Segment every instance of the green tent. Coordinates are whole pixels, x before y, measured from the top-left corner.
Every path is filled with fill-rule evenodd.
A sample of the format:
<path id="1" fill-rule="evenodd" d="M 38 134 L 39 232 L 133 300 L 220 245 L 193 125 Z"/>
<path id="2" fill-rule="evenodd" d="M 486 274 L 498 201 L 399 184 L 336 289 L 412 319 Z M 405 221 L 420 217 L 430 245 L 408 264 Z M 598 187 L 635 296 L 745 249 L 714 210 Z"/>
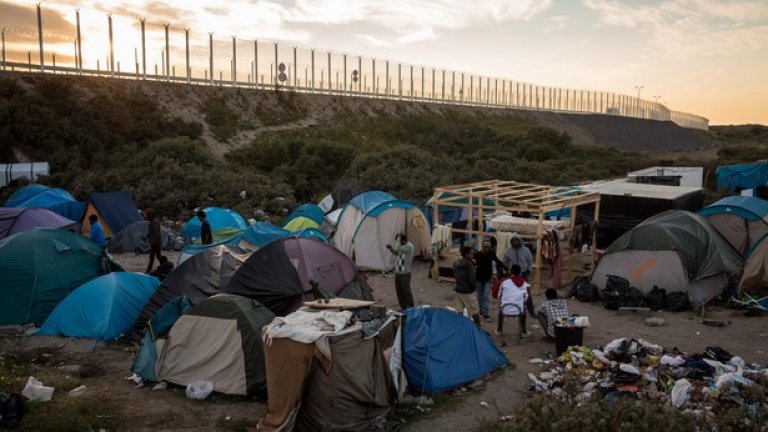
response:
<path id="1" fill-rule="evenodd" d="M 183 385 L 205 380 L 213 383 L 215 391 L 226 394 L 243 395 L 253 394 L 265 385 L 266 375 L 261 335 L 261 329 L 276 317 L 269 309 L 252 299 L 231 294 L 217 294 L 199 303 L 178 319 L 169 332 L 158 358 L 156 369 L 157 380 Z"/>
<path id="2" fill-rule="evenodd" d="M 103 274 L 102 260 L 104 256 L 103 250 L 86 238 L 64 230 L 48 228 L 37 228 L 8 237 L 0 241 L 0 325 L 20 325 L 31 323 L 40 326 L 56 306 L 71 292 L 83 284 Z"/>

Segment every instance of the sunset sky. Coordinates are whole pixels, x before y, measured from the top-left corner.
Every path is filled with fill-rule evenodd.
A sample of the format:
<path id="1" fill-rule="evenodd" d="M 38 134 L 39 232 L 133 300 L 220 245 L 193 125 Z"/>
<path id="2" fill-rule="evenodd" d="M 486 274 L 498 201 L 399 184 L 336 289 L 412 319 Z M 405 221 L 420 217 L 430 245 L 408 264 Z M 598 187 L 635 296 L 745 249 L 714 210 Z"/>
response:
<path id="1" fill-rule="evenodd" d="M 153 23 L 170 22 L 177 32 L 188 26 L 196 38 L 195 46 L 204 47 L 209 31 L 222 38 L 222 45 L 227 38 L 285 40 L 298 45 L 400 61 L 404 63 L 457 70 L 537 84 L 606 91 L 636 95 L 635 86 L 642 85 L 641 97 L 652 101 L 655 95 L 672 109 L 706 116 L 712 124 L 768 123 L 768 0 L 637 0 L 473 0 L 394 1 L 380 0 L 229 0 L 183 0 L 150 1 L 104 0 L 95 2 L 63 0 L 43 3 L 47 44 L 69 56 L 74 38 L 74 8 L 80 6 L 85 36 L 83 58 L 104 58 L 107 10 L 126 27 L 116 37 L 116 49 L 126 65 L 133 62 L 137 32 L 131 28 L 142 15 Z M 6 26 L 9 48 L 35 42 L 34 2 L 0 0 L 0 27 Z"/>

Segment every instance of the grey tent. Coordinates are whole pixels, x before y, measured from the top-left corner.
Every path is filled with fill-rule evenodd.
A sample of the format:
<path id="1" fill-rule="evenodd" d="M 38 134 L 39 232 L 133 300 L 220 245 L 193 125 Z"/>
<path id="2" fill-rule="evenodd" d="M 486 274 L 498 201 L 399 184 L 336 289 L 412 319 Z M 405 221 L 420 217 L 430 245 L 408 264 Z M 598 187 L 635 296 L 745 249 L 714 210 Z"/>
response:
<path id="1" fill-rule="evenodd" d="M 150 248 L 148 237 L 148 233 L 149 221 L 136 221 L 127 226 L 121 231 L 110 239 L 108 246 L 108 251 L 115 254 L 132 252 L 137 253 L 148 253 Z M 161 231 L 162 249 L 168 251 L 179 251 L 184 247 L 184 243 L 183 239 L 170 229 L 166 227 L 161 227 Z"/>
<path id="2" fill-rule="evenodd" d="M 132 329 L 131 336 L 135 341 L 140 340 L 147 322 L 165 304 L 180 296 L 185 296 L 193 307 L 211 296 L 220 293 L 229 283 L 233 275 L 247 259 L 251 253 L 237 246 L 219 245 L 199 254 L 193 256 L 178 266 L 166 277 L 145 306 Z"/>
<path id="3" fill-rule="evenodd" d="M 731 196 L 722 199 L 700 210 L 699 214 L 707 217 L 710 224 L 739 252 L 744 256 L 768 233 L 768 201 L 754 197 Z"/>
<path id="4" fill-rule="evenodd" d="M 701 304 L 722 293 L 727 283 L 728 274 L 740 270 L 741 256 L 702 216 L 686 211 L 671 210 L 647 219 L 612 243 L 601 259 L 592 277 L 592 282 L 601 289 L 605 287 L 607 275 L 616 275 L 628 279 L 633 286 L 646 293 L 656 286 L 671 292 L 686 291 L 693 302 Z"/>
<path id="5" fill-rule="evenodd" d="M 274 314 L 255 300 L 228 294 L 218 294 L 203 301 L 178 319 L 169 332 L 159 353 L 156 369 L 157 380 L 185 386 L 195 382 L 211 381 L 215 392 L 235 395 L 250 395 L 264 387 L 266 375 L 261 334 L 262 328 L 274 319 Z"/>
<path id="6" fill-rule="evenodd" d="M 739 284 L 739 293 L 746 293 L 760 297 L 768 296 L 768 235 L 763 237 L 751 248 L 746 257 L 742 277 Z"/>

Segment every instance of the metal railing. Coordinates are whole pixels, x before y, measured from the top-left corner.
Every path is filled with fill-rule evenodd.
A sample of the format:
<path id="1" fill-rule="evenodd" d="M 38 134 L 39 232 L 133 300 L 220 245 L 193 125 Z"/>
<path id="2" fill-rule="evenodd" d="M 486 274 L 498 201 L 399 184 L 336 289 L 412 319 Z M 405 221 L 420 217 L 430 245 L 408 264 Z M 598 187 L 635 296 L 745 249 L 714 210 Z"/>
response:
<path id="1" fill-rule="evenodd" d="M 74 22 L 64 33 L 71 31 L 71 39 L 60 32 L 46 33 L 44 25 L 50 20 L 67 27 L 61 8 L 43 9 L 39 4 L 36 8 L 36 22 L 0 23 L 1 49 L 0 70 L 89 75 L 201 85 L 229 86 L 256 89 L 290 90 L 301 92 L 488 107 L 506 109 L 538 110 L 585 114 L 603 114 L 673 122 L 688 128 L 708 129 L 708 120 L 700 116 L 671 110 L 661 103 L 619 93 L 545 86 L 511 80 L 431 67 L 404 64 L 393 61 L 299 47 L 280 42 L 216 37 L 213 33 L 197 34 L 188 29 L 138 18 L 76 10 L 72 10 Z"/>

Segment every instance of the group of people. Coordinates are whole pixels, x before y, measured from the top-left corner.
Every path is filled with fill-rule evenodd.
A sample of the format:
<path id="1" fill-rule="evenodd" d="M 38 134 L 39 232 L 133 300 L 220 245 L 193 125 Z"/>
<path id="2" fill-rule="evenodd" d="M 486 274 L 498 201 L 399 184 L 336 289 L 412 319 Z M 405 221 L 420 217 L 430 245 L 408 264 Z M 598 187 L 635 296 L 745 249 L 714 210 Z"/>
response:
<path id="1" fill-rule="evenodd" d="M 527 313 L 539 320 L 547 338 L 554 338 L 554 324 L 559 319 L 568 317 L 567 305 L 565 299 L 558 298 L 557 290 L 549 288 L 545 294 L 547 300 L 535 309 L 528 278 L 533 268 L 533 259 L 531 251 L 527 248 L 519 234 L 510 239 L 510 245 L 499 260 L 490 240 L 483 241 L 481 250 L 475 253 L 471 246 L 461 246 L 460 251 L 461 257 L 454 262 L 452 266 L 455 283 L 455 295 L 454 308 L 461 314 L 465 309 L 478 326 L 484 321 L 491 322 L 490 311 L 490 298 L 494 283 L 499 285 L 497 296 L 499 300 L 496 334 L 501 336 L 505 317 L 517 317 L 520 338 L 524 338 L 529 336 L 526 326 Z M 401 310 L 415 306 L 411 289 L 411 269 L 414 248 L 405 234 L 397 234 L 395 245 L 387 245 L 388 250 L 396 256 L 395 275 L 395 285 L 397 297 Z"/>

